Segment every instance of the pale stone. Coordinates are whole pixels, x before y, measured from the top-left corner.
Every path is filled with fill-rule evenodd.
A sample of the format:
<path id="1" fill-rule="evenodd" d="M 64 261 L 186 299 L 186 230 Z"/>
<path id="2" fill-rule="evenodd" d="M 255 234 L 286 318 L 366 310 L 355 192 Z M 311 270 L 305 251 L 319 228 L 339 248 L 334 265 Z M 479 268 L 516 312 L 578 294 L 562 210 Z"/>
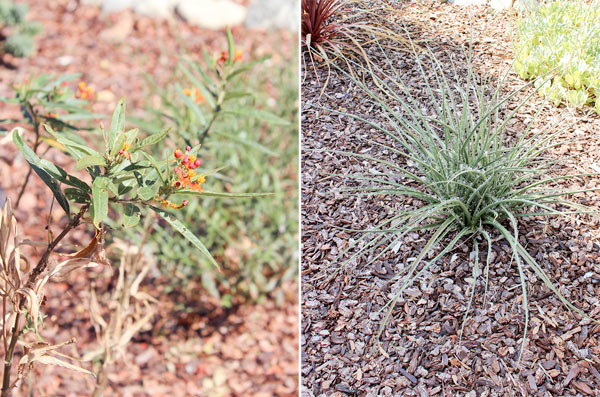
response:
<path id="1" fill-rule="evenodd" d="M 99 92 L 98 93 L 96 98 L 98 102 L 105 102 L 109 103 L 114 101 L 115 99 L 115 94 L 112 92 L 108 90 L 103 90 Z"/>
<path id="2" fill-rule="evenodd" d="M 62 55 L 64 56 L 59 56 L 56 60 L 57 64 L 61 66 L 67 66 L 74 62 L 75 58 L 71 55 Z"/>
<path id="3" fill-rule="evenodd" d="M 103 0 L 102 3 L 102 11 L 107 13 L 114 12 L 122 11 L 123 10 L 131 7 L 133 2 L 133 0 Z"/>
<path id="4" fill-rule="evenodd" d="M 490 2 L 490 6 L 496 10 L 500 10 L 507 9 L 512 7 L 513 0 L 491 0 Z"/>
<path id="5" fill-rule="evenodd" d="M 131 33 L 133 29 L 133 17 L 128 13 L 121 13 L 118 21 L 112 26 L 101 31 L 99 35 L 99 39 L 111 42 L 121 42 L 125 40 Z"/>
<path id="6" fill-rule="evenodd" d="M 172 14 L 177 1 L 171 0 L 147 0 L 143 1 L 136 1 L 133 8 L 136 13 L 154 18 L 161 18 L 165 19 L 169 18 Z"/>
<path id="7" fill-rule="evenodd" d="M 245 22 L 245 26 L 250 27 L 254 27 L 266 29 L 271 28 L 283 28 L 294 32 L 298 31 L 300 18 L 299 13 L 300 8 L 298 0 L 253 0 L 250 4 L 248 10 L 248 14 Z"/>
<path id="8" fill-rule="evenodd" d="M 86 5 L 97 6 L 101 6 L 103 1 L 101 0 L 80 0 L 81 4 Z"/>
<path id="9" fill-rule="evenodd" d="M 203 28 L 215 30 L 223 29 L 223 28 L 242 24 L 246 16 L 247 12 L 246 8 L 229 0 L 182 0 L 176 7 L 178 14 L 188 22 Z"/>

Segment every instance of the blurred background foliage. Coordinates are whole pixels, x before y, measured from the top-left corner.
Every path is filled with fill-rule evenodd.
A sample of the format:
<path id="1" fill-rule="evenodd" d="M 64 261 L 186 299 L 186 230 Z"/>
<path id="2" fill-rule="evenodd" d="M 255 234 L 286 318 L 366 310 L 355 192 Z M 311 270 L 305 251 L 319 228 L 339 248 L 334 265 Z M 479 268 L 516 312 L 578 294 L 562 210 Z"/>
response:
<path id="1" fill-rule="evenodd" d="M 33 37 L 41 32 L 42 26 L 39 22 L 27 21 L 28 5 L 21 3 L 16 3 L 12 1 L 0 1 L 0 52 L 10 53 L 16 57 L 27 57 L 32 55 L 35 50 L 35 42 Z"/>
<path id="2" fill-rule="evenodd" d="M 252 60 L 244 53 L 237 69 L 243 71 L 229 76 L 209 73 L 219 68 L 218 54 L 205 54 L 202 62 L 182 61 L 171 77 L 171 82 L 164 87 L 154 86 L 152 76 L 147 76 L 150 103 L 143 116 L 130 121 L 150 134 L 171 127 L 163 153 L 164 157 L 172 156 L 173 147 L 188 143 L 194 145 L 201 139 L 201 134 L 214 115 L 218 113 L 198 153 L 204 169 L 224 168 L 207 177 L 206 189 L 215 192 L 244 193 L 274 193 L 270 196 L 244 199 L 223 199 L 211 197 L 195 200 L 175 214 L 201 239 L 221 267 L 220 271 L 197 254 L 196 249 L 177 236 L 166 224 L 155 222 L 147 243 L 155 253 L 161 270 L 171 281 L 167 291 L 185 287 L 189 281 L 200 278 L 203 288 L 227 308 L 240 299 L 260 302 L 268 293 L 281 302 L 286 294 L 277 287 L 286 281 L 297 278 L 299 228 L 298 219 L 298 66 L 297 48 L 275 62 L 269 59 Z M 210 97 L 216 102 L 219 94 L 211 89 L 212 81 L 216 86 L 226 78 L 227 84 L 221 93 L 230 99 L 218 109 Z M 139 226 L 126 232 L 134 240 L 144 233 Z M 197 87 L 202 94 L 194 94 Z"/>

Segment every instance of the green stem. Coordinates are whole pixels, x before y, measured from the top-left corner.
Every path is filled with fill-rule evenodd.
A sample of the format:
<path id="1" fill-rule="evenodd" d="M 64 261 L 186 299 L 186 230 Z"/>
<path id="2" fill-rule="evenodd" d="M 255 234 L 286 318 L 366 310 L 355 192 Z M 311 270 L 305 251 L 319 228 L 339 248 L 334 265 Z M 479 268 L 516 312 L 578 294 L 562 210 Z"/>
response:
<path id="1" fill-rule="evenodd" d="M 217 104 L 213 113 L 213 115 L 209 123 L 202 133 L 199 142 L 200 145 L 203 145 L 206 138 L 209 132 L 220 113 L 222 109 L 220 104 Z"/>

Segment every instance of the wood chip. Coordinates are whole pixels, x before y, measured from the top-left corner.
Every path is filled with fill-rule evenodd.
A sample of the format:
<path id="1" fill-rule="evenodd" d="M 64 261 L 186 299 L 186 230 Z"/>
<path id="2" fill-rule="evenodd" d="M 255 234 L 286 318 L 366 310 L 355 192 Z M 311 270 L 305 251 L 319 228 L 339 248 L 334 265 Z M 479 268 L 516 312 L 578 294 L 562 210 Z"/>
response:
<path id="1" fill-rule="evenodd" d="M 571 381 L 572 380 L 578 375 L 580 370 L 578 365 L 576 363 L 575 365 L 571 367 L 563 383 L 563 386 L 567 386 Z"/>
<path id="2" fill-rule="evenodd" d="M 591 388 L 586 384 L 580 381 L 574 381 L 573 384 L 574 387 L 579 391 L 588 395 L 594 395 L 594 392 L 592 388 Z"/>
<path id="3" fill-rule="evenodd" d="M 411 374 L 402 368 L 401 369 L 400 367 L 399 372 L 403 375 L 410 381 L 415 384 L 418 383 L 418 380 Z"/>

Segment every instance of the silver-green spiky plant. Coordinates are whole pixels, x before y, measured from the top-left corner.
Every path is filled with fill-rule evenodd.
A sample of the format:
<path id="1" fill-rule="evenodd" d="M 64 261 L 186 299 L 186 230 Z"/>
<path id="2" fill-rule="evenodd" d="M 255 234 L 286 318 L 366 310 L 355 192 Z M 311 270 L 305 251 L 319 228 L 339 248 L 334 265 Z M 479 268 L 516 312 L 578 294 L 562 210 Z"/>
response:
<path id="1" fill-rule="evenodd" d="M 534 93 L 518 103 L 512 111 L 503 115 L 502 106 L 515 97 L 517 91 L 501 97 L 503 77 L 495 90 L 478 83 L 468 53 L 465 76 L 460 77 L 455 64 L 450 68 L 451 73 L 430 53 L 426 66 L 415 53 L 415 62 L 420 71 L 428 102 L 433 111 L 428 114 L 402 81 L 390 58 L 385 68 L 394 72 L 387 74 L 381 66 L 371 75 L 376 89 L 369 88 L 350 74 L 345 74 L 376 103 L 387 122 L 386 127 L 367 120 L 359 114 L 338 113 L 363 122 L 388 136 L 387 143 L 368 141 L 371 145 L 383 148 L 380 155 L 344 152 L 338 154 L 368 161 L 370 170 L 383 167 L 389 170 L 342 176 L 360 182 L 358 187 L 340 189 L 350 195 L 381 194 L 416 199 L 423 204 L 417 209 L 398 211 L 372 229 L 361 231 L 363 236 L 340 255 L 354 251 L 349 261 L 359 257 L 369 258 L 368 263 L 395 252 L 407 234 L 416 231 L 429 233 L 429 239 L 414 261 L 404 266 L 396 277 L 401 278 L 400 287 L 387 304 L 388 310 L 379 331 L 380 336 L 401 293 L 432 265 L 461 244 L 467 244 L 472 250 L 474 261 L 472 272 L 474 281 L 465 317 L 470 310 L 478 278 L 485 273 L 485 286 L 487 290 L 493 236 L 498 235 L 508 242 L 520 277 L 525 315 L 525 324 L 521 354 L 525 345 L 529 318 L 527 289 L 524 267 L 528 265 L 565 306 L 588 318 L 562 295 L 546 273 L 519 241 L 519 218 L 530 216 L 571 216 L 590 210 L 563 198 L 587 190 L 562 191 L 556 182 L 561 179 L 576 178 L 583 175 L 549 176 L 550 160 L 544 156 L 548 149 L 559 144 L 554 140 L 560 132 L 550 132 L 552 127 L 536 132 L 532 129 L 533 121 L 529 122 L 516 143 L 507 144 L 506 124 Z M 479 248 L 487 246 L 484 273 L 481 268 Z"/>

